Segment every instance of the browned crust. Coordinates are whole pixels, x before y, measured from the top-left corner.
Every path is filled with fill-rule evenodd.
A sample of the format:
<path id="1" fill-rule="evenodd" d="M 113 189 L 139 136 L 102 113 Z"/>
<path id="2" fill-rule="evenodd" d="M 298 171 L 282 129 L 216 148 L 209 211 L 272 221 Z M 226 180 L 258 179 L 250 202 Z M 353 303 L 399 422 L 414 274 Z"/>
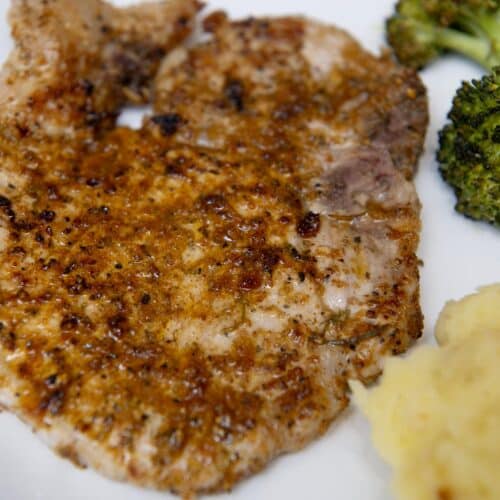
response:
<path id="1" fill-rule="evenodd" d="M 41 137 L 48 133 L 66 136 L 92 129 L 113 127 L 117 112 L 126 103 L 138 104 L 149 101 L 151 80 L 165 54 L 189 35 L 193 28 L 194 16 L 202 5 L 196 0 L 173 0 L 166 2 L 149 3 L 138 8 L 117 9 L 101 0 L 87 0 L 83 3 L 72 0 L 13 0 L 9 16 L 16 45 L 0 75 L 0 102 L 2 106 L 2 134 L 15 134 L 16 139 L 22 139 L 28 134 Z"/>
<path id="2" fill-rule="evenodd" d="M 219 14 L 208 21 L 217 38 L 204 47 L 174 53 L 164 66 L 156 84 L 156 116 L 139 131 L 113 127 L 113 122 L 82 123 L 88 111 L 116 110 L 128 94 L 107 72 L 95 74 L 94 59 L 83 53 L 83 71 L 71 65 L 64 83 L 6 110 L 1 117 L 6 126 L 0 146 L 7 183 L 0 184 L 0 367 L 2 402 L 31 425 L 57 452 L 81 466 L 92 466 L 112 478 L 184 494 L 227 490 L 280 454 L 299 449 L 323 432 L 348 402 L 347 381 L 351 376 L 368 382 L 379 373 L 382 356 L 403 352 L 421 333 L 422 319 L 418 301 L 418 270 L 419 204 L 411 184 L 403 176 L 410 177 L 421 149 L 427 116 L 423 88 L 417 77 L 384 58 L 369 57 L 346 33 L 295 18 L 250 20 L 231 25 Z M 378 159 L 380 200 L 363 191 L 363 212 L 352 213 L 350 203 L 339 204 L 338 190 L 349 186 L 330 186 L 328 197 L 316 187 L 343 158 L 332 145 L 367 151 Z M 326 77 L 318 76 L 304 52 L 308 39 L 342 45 L 337 63 Z M 346 303 L 350 313 L 325 305 L 327 290 L 355 291 Z M 89 71 L 103 80 L 103 90 L 89 96 L 78 81 Z M 129 35 L 126 29 L 116 35 L 119 47 L 136 47 L 148 33 Z M 270 69 L 276 90 L 262 96 L 267 84 L 253 77 Z M 146 88 L 157 61 L 145 57 Z M 316 120 L 326 127 L 312 132 L 307 127 Z"/>
<path id="3" fill-rule="evenodd" d="M 329 144 L 350 142 L 376 144 L 388 149 L 396 166 L 410 179 L 414 174 L 423 148 L 429 117 L 426 90 L 417 73 L 413 70 L 396 65 L 387 53 L 378 58 L 367 52 L 343 30 L 298 18 L 260 18 L 231 23 L 222 13 L 214 13 L 204 23 L 214 35 L 211 41 L 189 51 L 177 51 L 165 61 L 157 78 L 155 93 L 155 109 L 157 113 L 175 113 L 184 119 L 176 140 L 194 144 L 201 138 L 215 147 L 250 155 L 274 153 L 285 161 L 304 154 L 305 147 L 318 148 L 323 141 Z M 332 128 L 323 135 L 319 132 L 308 141 L 307 126 L 317 120 Z"/>

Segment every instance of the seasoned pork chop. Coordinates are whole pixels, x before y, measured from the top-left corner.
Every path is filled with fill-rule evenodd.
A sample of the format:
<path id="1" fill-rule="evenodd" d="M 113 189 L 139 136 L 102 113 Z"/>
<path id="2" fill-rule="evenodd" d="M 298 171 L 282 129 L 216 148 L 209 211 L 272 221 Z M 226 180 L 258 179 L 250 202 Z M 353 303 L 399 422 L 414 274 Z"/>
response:
<path id="1" fill-rule="evenodd" d="M 204 23 L 207 30 L 214 32 L 213 40 L 194 49 L 177 48 L 165 59 L 156 80 L 155 111 L 179 115 L 182 119 L 176 138 L 177 142 L 218 149 L 227 149 L 250 156 L 265 152 L 267 160 L 287 154 L 292 158 L 300 158 L 312 168 L 324 168 L 331 162 L 336 149 L 362 145 L 379 148 L 389 152 L 394 165 L 409 178 L 413 176 L 422 147 L 422 140 L 427 124 L 426 95 L 418 76 L 412 71 L 395 65 L 388 54 L 379 59 L 364 51 L 354 39 L 342 30 L 299 18 L 253 19 L 230 23 L 222 13 L 213 13 Z"/>
<path id="2" fill-rule="evenodd" d="M 421 149 L 427 120 L 425 93 L 416 75 L 395 65 L 389 58 L 369 55 L 343 31 L 298 18 L 250 20 L 231 24 L 221 13 L 210 16 L 205 24 L 213 38 L 197 47 L 172 51 L 163 64 L 153 87 L 155 114 L 139 131 L 114 127 L 114 116 L 124 102 L 148 100 L 159 57 L 190 30 L 189 20 L 199 6 L 194 2 L 173 2 L 121 12 L 99 2 L 17 0 L 12 12 L 17 49 L 3 72 L 0 117 L 0 403 L 31 425 L 56 451 L 82 466 L 92 466 L 109 477 L 187 495 L 228 489 L 278 455 L 301 448 L 323 432 L 348 402 L 347 378 L 370 380 L 378 375 L 383 356 L 403 352 L 421 333 L 416 250 L 419 234 L 419 204 L 411 179 Z"/>
<path id="3" fill-rule="evenodd" d="M 114 119 L 121 106 L 128 102 L 136 104 L 149 101 L 151 80 L 166 52 L 186 37 L 192 31 L 192 20 L 200 5 L 196 0 L 172 0 L 119 10 L 100 0 L 12 0 L 10 20 L 16 45 L 0 76 L 0 103 L 2 110 L 2 122 L 7 122 L 23 136 L 74 136 L 79 130 L 94 131 L 96 125 L 114 125 Z"/>

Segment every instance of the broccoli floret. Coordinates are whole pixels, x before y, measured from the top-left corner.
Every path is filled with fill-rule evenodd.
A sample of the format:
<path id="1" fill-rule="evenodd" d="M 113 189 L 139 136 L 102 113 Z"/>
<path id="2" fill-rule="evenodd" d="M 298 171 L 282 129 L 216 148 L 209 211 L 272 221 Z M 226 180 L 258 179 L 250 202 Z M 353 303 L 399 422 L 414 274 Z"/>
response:
<path id="1" fill-rule="evenodd" d="M 449 51 L 457 52 L 475 60 L 486 68 L 491 69 L 500 64 L 500 0 L 400 0 L 397 5 L 395 14 L 387 21 L 387 34 L 388 40 L 400 62 L 420 70 L 444 52 Z"/>
<path id="2" fill-rule="evenodd" d="M 500 227 L 500 67 L 493 69 L 493 73 L 478 80 L 474 80 L 470 83 L 464 82 L 454 98 L 452 109 L 449 115 L 451 121 L 440 133 L 440 147 L 437 158 L 440 163 L 440 171 L 443 178 L 454 190 L 457 198 L 456 210 L 469 217 L 478 220 L 483 220 Z"/>
<path id="3" fill-rule="evenodd" d="M 477 61 L 493 73 L 477 81 L 462 84 L 455 97 L 449 117 L 451 121 L 440 133 L 440 148 L 437 155 L 443 179 L 452 186 L 457 197 L 456 210 L 471 218 L 486 221 L 500 227 L 500 0 L 399 0 L 395 13 L 387 22 L 387 37 L 399 60 L 403 63 L 418 69 L 422 68 L 446 51 L 455 51 Z"/>

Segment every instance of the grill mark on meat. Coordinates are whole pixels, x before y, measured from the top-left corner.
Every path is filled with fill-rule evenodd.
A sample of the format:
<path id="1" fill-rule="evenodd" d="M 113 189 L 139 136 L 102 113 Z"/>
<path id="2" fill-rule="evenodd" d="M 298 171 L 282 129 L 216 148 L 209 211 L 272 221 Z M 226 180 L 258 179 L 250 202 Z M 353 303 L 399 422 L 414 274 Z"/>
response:
<path id="1" fill-rule="evenodd" d="M 155 114 L 139 131 L 116 127 L 113 120 L 123 102 L 149 99 L 159 57 L 189 32 L 198 3 L 182 2 L 118 11 L 96 1 L 54 0 L 45 4 L 31 0 L 15 4 L 12 17 L 19 46 L 4 71 L 1 100 L 0 254 L 0 403 L 29 423 L 58 452 L 78 465 L 94 467 L 108 476 L 185 495 L 230 489 L 236 482 L 262 468 L 277 455 L 298 449 L 322 433 L 348 403 L 347 378 L 371 380 L 379 374 L 383 355 L 401 353 L 421 334 L 416 250 L 419 232 L 419 204 L 410 179 L 421 149 L 427 117 L 424 91 L 416 74 L 367 53 L 343 31 L 299 18 L 253 19 L 232 23 L 220 12 L 204 21 L 213 38 L 200 46 L 175 49 L 162 64 L 154 86 Z M 36 67 L 27 80 L 16 61 L 29 46 L 44 63 L 43 83 Z M 45 59 L 44 46 L 55 47 L 54 60 Z M 84 32 L 72 21 L 84 19 Z"/>

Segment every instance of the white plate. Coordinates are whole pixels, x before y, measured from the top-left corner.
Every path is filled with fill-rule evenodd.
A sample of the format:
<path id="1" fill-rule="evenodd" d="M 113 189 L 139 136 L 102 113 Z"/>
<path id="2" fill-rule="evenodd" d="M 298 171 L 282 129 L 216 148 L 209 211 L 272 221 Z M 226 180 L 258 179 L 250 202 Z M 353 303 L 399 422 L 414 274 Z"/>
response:
<path id="1" fill-rule="evenodd" d="M 423 206 L 423 230 L 420 254 L 425 264 L 422 270 L 422 305 L 426 319 L 424 341 L 429 341 L 436 318 L 445 301 L 469 293 L 479 286 L 500 280 L 500 231 L 486 225 L 469 221 L 453 212 L 453 194 L 439 178 L 434 158 L 437 141 L 437 131 L 442 127 L 454 93 L 461 80 L 481 76 L 481 69 L 459 58 L 449 57 L 432 66 L 422 74 L 429 89 L 431 116 L 426 152 L 422 159 L 417 184 Z M 301 500 L 307 498 L 318 500 L 380 500 L 389 498 L 390 471 L 377 457 L 371 446 L 368 424 L 356 411 L 350 410 L 334 425 L 326 435 L 303 451 L 277 460 L 263 472 L 238 486 L 231 496 L 236 500 L 273 499 Z M 82 471 L 60 458 L 38 441 L 29 429 L 8 414 L 1 414 L 0 422 L 0 500 L 74 500 L 78 499 L 109 500 L 149 500 L 171 498 L 167 495 L 141 490 L 104 479 L 92 471 Z M 266 0 L 211 0 L 210 7 L 224 7 L 234 16 L 301 13 L 349 29 L 369 50 L 378 51 L 383 44 L 384 18 L 392 11 L 393 0 Z M 11 47 L 5 15 L 9 1 L 0 0 L 0 59 L 4 60 Z M 118 4 L 134 3 L 126 0 L 114 2 Z M 227 495 L 211 497 L 220 500 Z"/>

